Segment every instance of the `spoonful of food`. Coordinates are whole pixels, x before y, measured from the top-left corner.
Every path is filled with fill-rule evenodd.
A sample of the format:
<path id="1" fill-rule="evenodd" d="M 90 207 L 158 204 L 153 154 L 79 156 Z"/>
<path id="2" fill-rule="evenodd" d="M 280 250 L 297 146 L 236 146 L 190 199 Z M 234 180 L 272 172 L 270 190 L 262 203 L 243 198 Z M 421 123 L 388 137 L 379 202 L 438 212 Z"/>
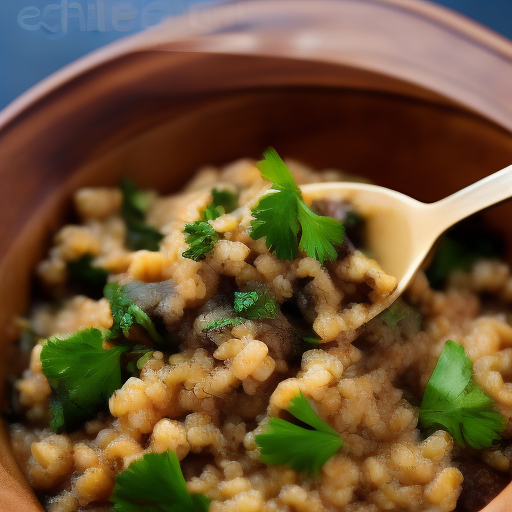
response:
<path id="1" fill-rule="evenodd" d="M 366 311 L 365 319 L 359 321 L 359 325 L 371 319 L 388 307 L 402 294 L 413 278 L 436 241 L 446 230 L 458 222 L 475 213 L 512 197 L 512 165 L 511 165 L 439 201 L 429 204 L 423 203 L 403 194 L 386 188 L 367 184 L 347 182 L 325 182 L 303 185 L 301 190 L 306 203 L 324 199 L 347 202 L 366 219 L 366 243 L 368 251 L 386 273 L 396 278 L 397 284 L 393 292 L 382 300 L 374 302 Z M 358 325 L 350 325 L 353 329 Z"/>

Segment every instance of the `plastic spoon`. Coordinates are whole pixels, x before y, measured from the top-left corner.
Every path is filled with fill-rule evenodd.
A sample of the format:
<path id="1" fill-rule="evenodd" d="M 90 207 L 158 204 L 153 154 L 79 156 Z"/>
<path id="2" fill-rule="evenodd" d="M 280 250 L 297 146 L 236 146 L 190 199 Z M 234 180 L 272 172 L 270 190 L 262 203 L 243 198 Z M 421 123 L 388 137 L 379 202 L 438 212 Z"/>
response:
<path id="1" fill-rule="evenodd" d="M 306 202 L 321 199 L 339 199 L 349 201 L 366 219 L 368 248 L 383 270 L 397 279 L 397 288 L 388 298 L 373 305 L 368 312 L 367 321 L 388 307 L 402 294 L 413 278 L 440 235 L 453 225 L 475 213 L 512 197 L 512 165 L 503 169 L 435 203 L 426 204 L 398 192 L 382 187 L 366 184 L 347 182 L 326 182 L 305 185 L 301 187 Z"/>

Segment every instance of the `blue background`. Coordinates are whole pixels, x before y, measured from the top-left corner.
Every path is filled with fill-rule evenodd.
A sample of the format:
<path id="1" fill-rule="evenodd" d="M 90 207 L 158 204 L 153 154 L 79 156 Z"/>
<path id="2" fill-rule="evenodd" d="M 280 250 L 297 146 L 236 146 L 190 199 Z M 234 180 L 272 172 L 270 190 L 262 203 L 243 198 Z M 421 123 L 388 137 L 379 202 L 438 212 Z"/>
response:
<path id="1" fill-rule="evenodd" d="M 0 0 L 0 110 L 17 96 L 49 74 L 84 54 L 126 35 L 141 31 L 146 26 L 154 25 L 166 16 L 184 13 L 192 4 L 211 3 L 200 0 Z M 512 39 L 512 0 L 441 0 L 437 2 L 458 11 L 486 25 L 496 31 Z M 63 8 L 67 10 L 67 17 L 62 16 Z"/>

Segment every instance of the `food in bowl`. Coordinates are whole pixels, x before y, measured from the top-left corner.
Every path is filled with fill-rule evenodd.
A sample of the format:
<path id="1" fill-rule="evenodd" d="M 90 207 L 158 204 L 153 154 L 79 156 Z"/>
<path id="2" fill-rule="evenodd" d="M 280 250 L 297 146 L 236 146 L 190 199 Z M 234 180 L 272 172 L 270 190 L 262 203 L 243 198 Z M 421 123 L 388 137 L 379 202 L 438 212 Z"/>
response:
<path id="1" fill-rule="evenodd" d="M 85 510 L 154 511 L 293 511 L 479 510 L 508 483 L 511 457 L 509 420 L 511 416 L 510 367 L 512 279 L 507 264 L 469 252 L 453 237 L 428 270 L 432 282 L 445 288 L 435 290 L 421 271 L 404 298 L 365 324 L 370 307 L 392 295 L 397 281 L 368 256 L 364 236 L 365 219 L 349 203 L 329 198 L 306 206 L 298 185 L 308 182 L 353 179 L 335 171 L 314 172 L 295 162 L 284 163 L 274 150 L 267 150 L 263 162 L 239 161 L 220 169 L 206 167 L 178 194 L 166 197 L 140 191 L 128 180 L 118 189 L 79 189 L 74 198 L 80 223 L 64 226 L 56 235 L 48 256 L 36 269 L 43 291 L 28 317 L 21 321 L 24 345 L 33 338 L 29 366 L 14 383 L 11 435 L 14 454 L 46 509 L 52 512 Z"/>

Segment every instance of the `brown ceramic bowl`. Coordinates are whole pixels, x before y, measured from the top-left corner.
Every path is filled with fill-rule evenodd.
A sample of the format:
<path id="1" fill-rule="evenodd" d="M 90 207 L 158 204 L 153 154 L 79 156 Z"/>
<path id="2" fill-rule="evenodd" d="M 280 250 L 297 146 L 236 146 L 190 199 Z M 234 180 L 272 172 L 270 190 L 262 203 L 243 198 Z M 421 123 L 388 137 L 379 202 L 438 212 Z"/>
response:
<path id="1" fill-rule="evenodd" d="M 0 341 L 3 355 L 16 335 L 10 320 L 28 306 L 32 268 L 45 252 L 50 236 L 66 216 L 72 191 L 83 185 L 115 184 L 121 175 L 133 175 L 141 185 L 169 191 L 179 188 L 201 164 L 221 164 L 242 156 L 258 157 L 270 143 L 283 155 L 296 157 L 316 167 L 342 168 L 425 201 L 434 201 L 512 162 L 512 43 L 455 14 L 425 2 L 406 0 L 253 0 L 200 10 L 100 50 L 68 67 L 39 84 L 0 113 L 0 305 Z M 5 512 L 34 512 L 42 509 L 11 457 L 4 433 L 0 435 L 0 511 Z M 512 205 L 506 204 L 487 212 L 492 222 L 512 240 Z M 510 511 L 511 485 L 484 510 L 492 512 Z M 2 367 L 0 383 L 8 372 Z"/>

